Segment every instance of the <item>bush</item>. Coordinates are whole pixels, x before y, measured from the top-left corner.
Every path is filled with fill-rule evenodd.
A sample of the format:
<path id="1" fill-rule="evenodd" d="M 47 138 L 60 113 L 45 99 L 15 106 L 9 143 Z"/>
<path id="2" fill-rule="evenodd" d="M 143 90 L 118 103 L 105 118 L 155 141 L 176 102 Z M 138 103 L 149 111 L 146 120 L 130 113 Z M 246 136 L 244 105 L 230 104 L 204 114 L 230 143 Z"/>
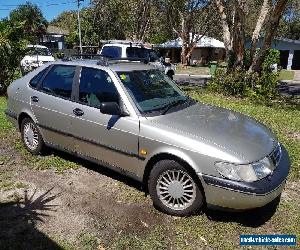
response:
<path id="1" fill-rule="evenodd" d="M 244 70 L 238 70 L 232 71 L 228 73 L 224 70 L 218 69 L 216 75 L 213 79 L 208 85 L 208 89 L 214 91 L 221 93 L 225 95 L 231 95 L 243 97 L 247 96 L 252 95 L 252 93 L 256 87 L 258 80 L 259 82 L 259 77 L 257 73 L 250 73 Z"/>
<path id="2" fill-rule="evenodd" d="M 13 24 L 6 20 L 2 20 L 0 23 L 0 95 L 5 93 L 8 85 L 15 79 L 18 74 L 19 70 L 20 61 L 24 56 L 26 51 L 26 47 L 27 41 L 20 36 L 22 28 L 22 24 L 17 23 Z"/>
<path id="3" fill-rule="evenodd" d="M 278 94 L 277 85 L 278 73 L 272 71 L 272 65 L 279 63 L 280 54 L 278 50 L 270 49 L 266 57 L 262 66 L 262 70 L 260 74 L 256 72 L 249 72 L 245 69 L 239 68 L 228 72 L 224 69 L 218 69 L 216 75 L 208 85 L 208 89 L 214 91 L 221 93 L 225 95 L 230 95 L 242 97 L 250 97 L 255 99 L 264 100 L 272 98 Z M 248 60 L 249 55 L 248 51 L 245 51 L 245 65 L 249 64 Z"/>

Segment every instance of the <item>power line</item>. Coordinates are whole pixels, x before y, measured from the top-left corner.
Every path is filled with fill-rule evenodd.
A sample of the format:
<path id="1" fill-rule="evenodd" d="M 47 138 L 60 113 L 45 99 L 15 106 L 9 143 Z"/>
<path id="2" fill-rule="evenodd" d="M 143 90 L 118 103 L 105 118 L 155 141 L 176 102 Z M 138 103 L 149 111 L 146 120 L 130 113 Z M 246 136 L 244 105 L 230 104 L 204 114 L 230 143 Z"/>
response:
<path id="1" fill-rule="evenodd" d="M 61 5 L 72 4 L 77 3 L 77 1 L 71 1 L 73 2 L 69 2 L 55 3 L 51 3 L 39 4 L 35 4 L 36 6 L 41 7 L 57 6 Z M 9 4 L 1 4 L 1 7 L 10 7 L 14 8 L 12 7 L 17 7 L 21 5 L 25 5 L 27 3 L 22 3 L 17 5 Z M 1 8 L 1 10 L 11 10 L 7 8 L 3 9 Z"/>

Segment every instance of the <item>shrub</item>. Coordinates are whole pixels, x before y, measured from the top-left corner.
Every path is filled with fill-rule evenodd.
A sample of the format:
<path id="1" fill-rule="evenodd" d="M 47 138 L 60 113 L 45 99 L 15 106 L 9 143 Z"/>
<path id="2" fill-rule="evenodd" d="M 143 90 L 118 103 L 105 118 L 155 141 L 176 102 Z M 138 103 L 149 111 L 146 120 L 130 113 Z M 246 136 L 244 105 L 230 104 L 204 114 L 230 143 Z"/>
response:
<path id="1" fill-rule="evenodd" d="M 0 95 L 5 93 L 8 85 L 14 80 L 19 70 L 20 60 L 24 57 L 26 49 L 26 43 L 28 42 L 21 37 L 20 36 L 22 28 L 22 23 L 12 23 L 6 20 L 2 20 L 0 23 Z"/>
<path id="2" fill-rule="evenodd" d="M 214 91 L 221 93 L 225 95 L 232 95 L 242 97 L 250 97 L 255 99 L 264 100 L 272 98 L 277 95 L 277 85 L 278 73 L 272 71 L 272 65 L 277 63 L 278 65 L 280 56 L 279 50 L 271 49 L 270 48 L 262 66 L 262 70 L 260 73 L 254 72 L 250 72 L 245 69 L 239 68 L 228 72 L 224 69 L 218 69 L 216 75 L 208 85 L 208 89 Z M 245 51 L 245 65 L 249 65 L 249 51 Z"/>

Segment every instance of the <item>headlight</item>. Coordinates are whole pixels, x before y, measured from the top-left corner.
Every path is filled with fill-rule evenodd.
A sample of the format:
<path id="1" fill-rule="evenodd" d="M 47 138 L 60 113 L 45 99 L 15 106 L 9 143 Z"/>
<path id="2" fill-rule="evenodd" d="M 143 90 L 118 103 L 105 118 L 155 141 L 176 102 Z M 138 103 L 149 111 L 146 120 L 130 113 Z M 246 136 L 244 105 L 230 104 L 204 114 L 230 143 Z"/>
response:
<path id="1" fill-rule="evenodd" d="M 249 182 L 253 182 L 263 178 L 267 176 L 273 171 L 274 167 L 274 166 L 271 162 L 266 156 L 265 158 L 257 162 L 250 164 L 242 165 L 238 165 L 231 163 L 223 162 L 219 162 L 215 164 L 215 166 L 219 173 L 224 177 L 232 180 Z"/>

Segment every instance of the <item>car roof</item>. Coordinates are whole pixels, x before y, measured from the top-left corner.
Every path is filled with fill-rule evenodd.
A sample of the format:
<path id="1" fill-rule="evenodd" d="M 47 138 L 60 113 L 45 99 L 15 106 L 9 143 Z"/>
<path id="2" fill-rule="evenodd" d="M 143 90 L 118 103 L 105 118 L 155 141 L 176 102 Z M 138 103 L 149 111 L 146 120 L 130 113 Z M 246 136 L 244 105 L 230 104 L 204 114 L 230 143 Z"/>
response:
<path id="1" fill-rule="evenodd" d="M 113 71 L 131 71 L 148 70 L 155 69 L 155 67 L 149 64 L 143 63 L 145 62 L 131 61 L 114 61 L 108 62 L 108 65 L 100 65 L 98 64 L 99 60 L 86 59 L 80 60 L 82 59 L 77 59 L 79 60 L 65 61 L 62 60 L 53 62 L 50 64 L 70 65 L 83 66 L 88 67 L 92 67 L 102 69 L 104 68 L 109 69 Z"/>

